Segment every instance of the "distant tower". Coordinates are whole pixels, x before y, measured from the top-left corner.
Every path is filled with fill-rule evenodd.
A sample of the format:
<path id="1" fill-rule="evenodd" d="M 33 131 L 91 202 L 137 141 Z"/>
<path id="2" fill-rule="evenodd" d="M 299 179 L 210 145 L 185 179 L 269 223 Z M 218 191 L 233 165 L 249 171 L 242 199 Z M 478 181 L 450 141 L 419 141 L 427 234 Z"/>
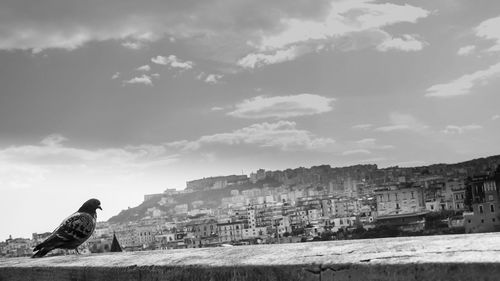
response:
<path id="1" fill-rule="evenodd" d="M 114 232 L 113 239 L 111 246 L 110 252 L 122 252 L 122 249 L 116 237 L 115 233 Z"/>

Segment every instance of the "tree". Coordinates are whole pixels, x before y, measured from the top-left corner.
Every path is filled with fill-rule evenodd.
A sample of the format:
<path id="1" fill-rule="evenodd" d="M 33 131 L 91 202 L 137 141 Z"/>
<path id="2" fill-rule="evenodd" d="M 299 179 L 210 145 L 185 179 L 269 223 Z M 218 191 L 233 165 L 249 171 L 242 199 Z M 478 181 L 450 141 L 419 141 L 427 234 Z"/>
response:
<path id="1" fill-rule="evenodd" d="M 300 227 L 301 228 L 295 228 L 293 229 L 291 234 L 293 235 L 291 236 L 297 236 L 305 234 L 305 229 Z"/>

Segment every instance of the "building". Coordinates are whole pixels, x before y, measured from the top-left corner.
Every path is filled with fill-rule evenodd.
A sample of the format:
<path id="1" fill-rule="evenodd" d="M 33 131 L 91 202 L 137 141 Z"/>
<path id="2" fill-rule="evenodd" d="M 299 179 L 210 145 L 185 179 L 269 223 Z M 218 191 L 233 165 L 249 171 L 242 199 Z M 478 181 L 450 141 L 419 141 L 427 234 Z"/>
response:
<path id="1" fill-rule="evenodd" d="M 418 188 L 403 188 L 401 189 L 393 189 L 379 190 L 375 192 L 376 195 L 378 216 L 398 215 L 403 214 L 409 214 L 421 212 L 425 209 L 424 199 L 424 195 L 422 189 Z"/>
<path id="2" fill-rule="evenodd" d="M 464 225 L 466 233 L 486 232 L 495 231 L 500 231 L 500 201 L 499 191 L 500 185 L 500 169 L 496 169 L 498 170 L 491 176 L 486 175 L 469 178 L 466 183 L 466 193 L 465 204 L 469 212 L 464 212 Z"/>
<path id="3" fill-rule="evenodd" d="M 223 243 L 239 241 L 243 239 L 244 227 L 244 223 L 240 221 L 236 221 L 234 222 L 218 223 L 217 226 L 219 241 L 219 242 Z"/>

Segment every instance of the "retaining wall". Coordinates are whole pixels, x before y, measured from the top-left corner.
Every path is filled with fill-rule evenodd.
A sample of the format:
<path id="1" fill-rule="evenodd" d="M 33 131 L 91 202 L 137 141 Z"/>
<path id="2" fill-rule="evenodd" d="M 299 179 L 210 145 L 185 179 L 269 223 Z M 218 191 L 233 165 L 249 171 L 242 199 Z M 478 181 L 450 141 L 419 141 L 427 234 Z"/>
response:
<path id="1" fill-rule="evenodd" d="M 235 280 L 336 280 L 403 280 L 407 281 L 420 280 L 500 280 L 500 233 L 416 237 L 337 241 L 212 248 L 80 255 L 71 255 L 36 259 L 22 258 L 0 259 L 0 281 L 49 280 L 71 280 L 75 281 L 94 280 L 120 281 L 135 280 L 151 281 L 168 280 L 212 280 L 216 281 Z"/>

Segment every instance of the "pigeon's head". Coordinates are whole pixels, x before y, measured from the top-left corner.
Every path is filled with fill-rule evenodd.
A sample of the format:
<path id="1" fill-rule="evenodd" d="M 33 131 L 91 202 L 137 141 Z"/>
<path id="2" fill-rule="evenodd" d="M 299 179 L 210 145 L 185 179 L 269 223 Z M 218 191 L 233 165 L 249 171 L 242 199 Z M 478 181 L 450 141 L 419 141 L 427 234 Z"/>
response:
<path id="1" fill-rule="evenodd" d="M 78 211 L 81 212 L 85 212 L 90 214 L 94 214 L 96 213 L 96 209 L 98 209 L 102 210 L 100 201 L 97 199 L 89 199 L 84 203 Z"/>

